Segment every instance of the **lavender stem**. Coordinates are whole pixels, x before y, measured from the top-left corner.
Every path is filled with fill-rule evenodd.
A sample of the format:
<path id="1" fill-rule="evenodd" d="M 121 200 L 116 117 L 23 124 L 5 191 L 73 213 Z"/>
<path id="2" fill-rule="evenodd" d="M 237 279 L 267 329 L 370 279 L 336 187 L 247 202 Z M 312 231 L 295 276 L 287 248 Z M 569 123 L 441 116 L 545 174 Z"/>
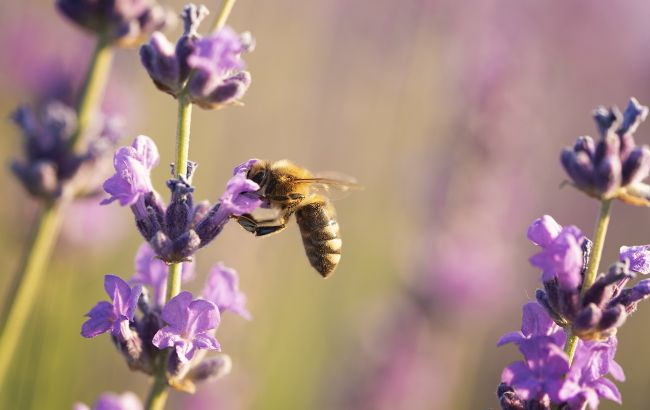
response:
<path id="1" fill-rule="evenodd" d="M 80 137 L 87 128 L 91 120 L 99 107 L 108 79 L 113 57 L 113 50 L 109 43 L 106 39 L 99 37 L 97 43 L 80 96 L 78 108 L 78 126 L 77 130 L 70 140 L 70 146 L 77 149 L 82 142 Z"/>
<path id="2" fill-rule="evenodd" d="M 44 267 L 51 254 L 59 231 L 61 219 L 60 205 L 48 204 L 42 212 L 39 220 L 35 226 L 20 268 L 8 293 L 3 312 L 3 320 L 0 326 L 0 386 L 4 386 L 5 376 L 16 348 L 17 343 L 29 315 L 34 298 L 41 282 L 44 271 Z"/>
<path id="3" fill-rule="evenodd" d="M 214 33 L 221 29 L 225 24 L 235 4 L 236 0 L 224 0 L 220 11 L 212 27 L 211 31 Z"/>
<path id="4" fill-rule="evenodd" d="M 604 245 L 610 218 L 611 203 L 612 199 L 603 199 L 601 203 L 600 213 L 597 220 L 593 240 L 593 246 L 581 290 L 581 296 L 584 296 L 585 293 L 593 284 L 597 275 Z M 564 351 L 566 352 L 569 358 L 569 364 L 572 363 L 577 345 L 578 337 L 572 334 L 571 330 L 567 327 L 567 340 Z"/>

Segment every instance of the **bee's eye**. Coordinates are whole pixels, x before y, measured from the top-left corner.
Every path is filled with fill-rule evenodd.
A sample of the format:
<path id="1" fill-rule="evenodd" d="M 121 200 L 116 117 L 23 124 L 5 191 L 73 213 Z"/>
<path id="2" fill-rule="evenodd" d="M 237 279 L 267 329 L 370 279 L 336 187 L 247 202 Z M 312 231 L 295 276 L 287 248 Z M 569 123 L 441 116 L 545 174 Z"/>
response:
<path id="1" fill-rule="evenodd" d="M 266 172 L 263 170 L 261 170 L 254 174 L 251 180 L 259 185 L 263 180 L 265 176 Z"/>

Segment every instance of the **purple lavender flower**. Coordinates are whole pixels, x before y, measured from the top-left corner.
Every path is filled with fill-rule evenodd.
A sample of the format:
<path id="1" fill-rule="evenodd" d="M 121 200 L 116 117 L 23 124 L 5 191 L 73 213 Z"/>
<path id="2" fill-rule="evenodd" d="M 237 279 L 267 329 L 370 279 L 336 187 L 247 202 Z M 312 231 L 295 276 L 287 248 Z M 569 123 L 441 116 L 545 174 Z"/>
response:
<path id="1" fill-rule="evenodd" d="M 173 347 L 181 363 L 189 362 L 194 356 L 197 350 L 203 349 L 212 350 L 220 350 L 219 344 L 211 333 L 218 326 L 220 319 L 219 311 L 213 303 L 205 300 L 199 299 L 193 301 L 191 293 L 184 291 L 173 298 L 164 306 L 162 313 L 162 318 L 168 325 L 158 331 L 152 341 L 153 345 L 161 349 Z"/>
<path id="2" fill-rule="evenodd" d="M 559 398 L 563 401 L 567 401 L 571 408 L 582 409 L 586 405 L 593 410 L 598 408 L 600 398 L 605 398 L 616 402 L 620 404 L 622 400 L 621 395 L 616 386 L 604 376 L 609 373 L 617 380 L 621 381 L 625 379 L 623 371 L 619 364 L 613 360 L 616 350 L 617 341 L 614 335 L 604 342 L 589 342 L 579 341 L 572 366 L 565 378 L 565 382 L 558 394 Z"/>
<path id="3" fill-rule="evenodd" d="M 120 338 L 124 340 L 129 338 L 131 332 L 129 327 L 129 323 L 134 320 L 135 311 L 138 300 L 142 292 L 141 286 L 137 285 L 132 288 L 129 287 L 128 283 L 117 276 L 111 275 L 105 275 L 104 289 L 113 302 L 100 301 L 85 315 L 90 318 L 82 325 L 81 335 L 87 338 L 91 338 L 103 333 L 110 331 L 114 337 Z"/>
<path id="4" fill-rule="evenodd" d="M 214 34 L 196 41 L 194 52 L 188 57 L 187 62 L 195 71 L 188 84 L 189 93 L 192 101 L 203 108 L 218 108 L 226 104 L 240 100 L 250 85 L 251 79 L 249 72 L 243 71 L 245 64 L 241 57 L 241 52 L 252 50 L 252 40 L 249 34 L 239 36 L 230 27 L 225 27 Z"/>
<path id="5" fill-rule="evenodd" d="M 641 182 L 650 172 L 650 146 L 636 146 L 633 135 L 640 123 L 646 119 L 649 110 L 632 97 L 623 115 L 616 107 L 609 109 L 602 107 L 597 108 L 593 115 L 601 135 L 601 140 L 597 143 L 590 137 L 579 137 L 573 147 L 564 148 L 561 155 L 562 164 L 575 186 L 591 196 L 601 199 L 617 198 L 632 205 L 648 206 L 650 202 L 650 186 Z"/>
<path id="6" fill-rule="evenodd" d="M 646 274 L 650 273 L 650 245 L 643 245 L 639 246 L 622 246 L 620 249 L 620 260 L 623 262 L 628 260 L 630 265 L 629 267 L 631 271 Z"/>
<path id="7" fill-rule="evenodd" d="M 568 290 L 577 289 L 581 282 L 581 272 L 584 262 L 584 256 L 581 244 L 585 238 L 581 231 L 575 225 L 562 228 L 560 232 L 555 235 L 559 226 L 550 216 L 544 216 L 533 223 L 529 229 L 529 239 L 542 247 L 542 251 L 529 259 L 531 264 L 542 269 L 542 281 L 547 282 L 557 279 L 561 290 Z"/>
<path id="8" fill-rule="evenodd" d="M 190 101 L 206 109 L 219 108 L 227 104 L 237 102 L 243 97 L 251 82 L 250 74 L 244 70 L 245 65 L 240 55 L 244 52 L 252 50 L 253 42 L 249 34 L 237 35 L 231 28 L 226 27 L 207 37 L 201 37 L 197 31 L 199 25 L 209 11 L 203 6 L 198 7 L 190 4 L 184 8 L 182 15 L 184 23 L 184 32 L 175 47 L 162 33 L 154 33 L 149 43 L 142 46 L 140 50 L 141 61 L 156 86 L 161 90 L 177 98 L 186 92 Z"/>
<path id="9" fill-rule="evenodd" d="M 60 11 L 73 22 L 81 27 L 107 39 L 112 42 L 124 46 L 131 46 L 135 45 L 152 32 L 173 26 L 176 21 L 174 13 L 170 9 L 160 6 L 155 0 L 131 0 L 127 1 L 113 0 L 57 0 L 57 6 Z"/>
<path id="10" fill-rule="evenodd" d="M 133 393 L 128 391 L 120 395 L 113 393 L 102 393 L 100 396 L 91 408 L 82 403 L 77 403 L 73 406 L 73 410 L 142 410 L 143 406 L 137 396 Z"/>
<path id="11" fill-rule="evenodd" d="M 203 298 L 214 303 L 218 308 L 221 314 L 228 309 L 248 320 L 251 320 L 251 315 L 245 307 L 246 301 L 246 296 L 239 289 L 239 280 L 235 270 L 227 267 L 221 263 L 214 265 L 209 273 L 203 292 Z"/>
<path id="12" fill-rule="evenodd" d="M 558 402 L 558 394 L 564 382 L 563 378 L 569 369 L 569 359 L 560 346 L 556 345 L 551 337 L 540 336 L 534 339 L 533 343 L 520 344 L 520 350 L 524 356 L 525 360 L 512 363 L 505 368 L 501 377 L 501 381 L 514 388 L 518 396 L 525 400 L 534 399 L 540 399 L 547 394 L 554 401 Z"/>
<path id="13" fill-rule="evenodd" d="M 220 202 L 214 207 L 210 211 L 196 226 L 196 231 L 202 241 L 206 243 L 212 240 L 221 230 L 232 215 L 239 216 L 243 214 L 252 212 L 262 204 L 262 200 L 257 196 L 251 194 L 259 190 L 259 185 L 246 177 L 247 172 L 251 164 L 255 162 L 255 158 L 235 167 L 232 178 L 228 182 L 226 186 L 226 190 L 220 198 Z"/>
<path id="14" fill-rule="evenodd" d="M 54 200 L 60 197 L 67 187 L 72 195 L 79 195 L 96 190 L 96 181 L 91 177 L 101 171 L 101 158 L 116 142 L 119 131 L 119 121 L 115 118 L 98 118 L 89 130 L 84 138 L 90 141 L 88 149 L 82 153 L 77 153 L 70 147 L 70 141 L 77 128 L 77 117 L 74 109 L 59 101 L 42 101 L 36 109 L 21 105 L 13 114 L 12 118 L 23 134 L 25 160 L 13 160 L 11 167 L 13 172 L 32 196 L 45 200 Z M 79 172 L 83 167 L 84 175 Z"/>
<path id="15" fill-rule="evenodd" d="M 151 169 L 158 164 L 159 156 L 157 147 L 153 140 L 146 136 L 141 135 L 136 138 L 131 146 L 122 147 L 118 149 L 114 156 L 114 166 L 116 173 L 104 182 L 104 190 L 111 196 L 100 203 L 104 205 L 119 200 L 121 206 L 134 205 L 144 195 L 154 191 L 151 181 L 150 175 Z"/>
<path id="16" fill-rule="evenodd" d="M 556 345 L 561 346 L 565 343 L 566 336 L 564 332 L 549 316 L 544 308 L 536 302 L 529 302 L 524 305 L 522 309 L 522 320 L 521 331 L 508 333 L 501 337 L 496 346 L 501 346 L 508 343 L 513 343 L 519 346 L 539 336 L 551 336 L 554 340 Z"/>
<path id="17" fill-rule="evenodd" d="M 133 277 L 131 278 L 130 283 L 146 286 L 151 286 L 153 290 L 153 299 L 155 304 L 159 306 L 163 306 L 165 301 L 169 268 L 170 267 L 158 258 L 149 244 L 143 243 L 138 250 L 136 255 L 135 262 L 136 271 Z M 194 277 L 194 271 L 195 263 L 193 261 L 183 263 L 182 270 L 182 282 L 186 282 L 190 280 Z"/>

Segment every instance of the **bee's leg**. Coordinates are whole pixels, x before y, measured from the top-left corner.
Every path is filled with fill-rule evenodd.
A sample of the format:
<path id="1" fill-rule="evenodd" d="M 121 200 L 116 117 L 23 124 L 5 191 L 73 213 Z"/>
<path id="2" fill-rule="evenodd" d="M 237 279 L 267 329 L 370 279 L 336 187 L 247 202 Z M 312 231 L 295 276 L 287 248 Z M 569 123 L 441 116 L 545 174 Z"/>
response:
<path id="1" fill-rule="evenodd" d="M 238 223 L 247 231 L 252 233 L 256 236 L 263 236 L 278 232 L 286 228 L 286 218 L 277 218 L 261 220 L 257 220 L 250 214 L 243 214 L 237 218 Z"/>

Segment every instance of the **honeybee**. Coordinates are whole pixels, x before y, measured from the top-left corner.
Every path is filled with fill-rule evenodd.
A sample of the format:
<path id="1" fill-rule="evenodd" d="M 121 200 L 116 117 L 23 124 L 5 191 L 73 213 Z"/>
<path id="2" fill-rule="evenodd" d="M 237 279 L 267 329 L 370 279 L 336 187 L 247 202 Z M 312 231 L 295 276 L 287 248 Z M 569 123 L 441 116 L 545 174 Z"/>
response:
<path id="1" fill-rule="evenodd" d="M 264 201 L 262 207 L 276 210 L 277 214 L 273 218 L 265 219 L 256 219 L 252 214 L 244 214 L 237 218 L 239 224 L 246 230 L 258 236 L 273 234 L 285 229 L 290 216 L 295 213 L 297 223 L 300 230 L 306 254 L 312 267 L 325 278 L 334 271 L 340 260 L 342 242 L 335 209 L 330 200 L 331 194 L 344 192 L 360 187 L 350 178 L 323 178 L 314 176 L 311 172 L 287 160 L 282 160 L 274 162 L 259 160 L 251 166 L 247 173 L 247 178 L 257 183 L 261 188 L 255 193 Z"/>

